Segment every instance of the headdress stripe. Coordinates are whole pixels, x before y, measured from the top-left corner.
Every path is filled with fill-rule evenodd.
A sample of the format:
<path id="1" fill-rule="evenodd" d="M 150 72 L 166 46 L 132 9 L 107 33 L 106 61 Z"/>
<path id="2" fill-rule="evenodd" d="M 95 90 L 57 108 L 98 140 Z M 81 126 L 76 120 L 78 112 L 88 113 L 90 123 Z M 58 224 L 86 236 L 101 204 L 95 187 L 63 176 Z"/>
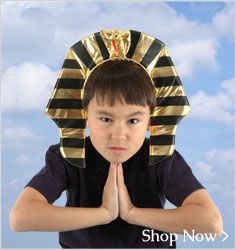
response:
<path id="1" fill-rule="evenodd" d="M 74 129 L 81 128 L 81 129 L 85 128 L 86 124 L 86 119 L 53 119 L 53 120 L 57 125 L 60 128 L 76 128 Z"/>
<path id="2" fill-rule="evenodd" d="M 56 108 L 58 109 L 54 109 L 48 108 L 50 109 L 46 109 L 48 116 L 57 119 L 77 119 L 84 118 L 85 120 L 86 115 L 86 111 L 83 109 L 62 109 Z"/>
<path id="3" fill-rule="evenodd" d="M 150 144 L 153 145 L 173 145 L 175 142 L 175 136 L 173 135 L 158 135 L 154 136 L 150 136 L 150 140 L 151 140 Z"/>
<path id="4" fill-rule="evenodd" d="M 82 129 L 78 128 L 77 129 L 73 128 L 59 128 L 60 136 L 62 138 L 79 138 L 84 139 L 86 135 L 85 130 L 86 129 Z M 156 130 L 157 130 L 156 126 L 155 126 L 151 129 Z"/>
<path id="5" fill-rule="evenodd" d="M 166 86 L 164 87 L 160 87 L 156 88 L 156 96 L 160 97 L 177 96 L 185 96 L 185 94 L 182 86 Z"/>
<path id="6" fill-rule="evenodd" d="M 47 108 L 54 109 L 82 109 L 83 107 L 82 100 L 80 99 L 51 99 Z"/>
<path id="7" fill-rule="evenodd" d="M 96 63 L 95 63 L 85 47 L 82 42 L 83 41 L 80 41 L 71 47 L 74 52 L 79 58 L 86 66 L 87 68 L 91 69 L 95 67 L 96 65 Z"/>
<path id="8" fill-rule="evenodd" d="M 105 44 L 100 34 L 100 32 L 98 32 L 93 35 L 95 35 L 95 39 L 96 39 L 98 45 L 101 52 L 101 54 L 103 58 L 103 60 L 105 60 L 109 58 L 109 53 Z"/>
<path id="9" fill-rule="evenodd" d="M 184 105 L 186 106 L 180 105 L 182 106 L 157 106 L 153 112 L 152 112 L 151 116 L 167 116 L 172 115 L 170 116 L 179 115 L 186 115 L 190 110 L 190 109 L 189 105 Z"/>
<path id="10" fill-rule="evenodd" d="M 68 157 L 64 159 L 66 160 L 66 161 L 72 165 L 76 167 L 82 168 L 86 168 L 86 162 L 85 158 L 78 158 L 80 157 L 76 158 L 70 158 Z"/>
<path id="11" fill-rule="evenodd" d="M 65 78 L 61 78 L 57 80 L 55 88 L 60 89 L 83 89 L 84 81 L 85 80 L 79 79 L 73 79 Z"/>
<path id="12" fill-rule="evenodd" d="M 63 147 L 72 148 L 84 148 L 85 139 L 77 138 L 61 138 L 60 141 L 61 139 L 61 144 Z"/>
<path id="13" fill-rule="evenodd" d="M 154 83 L 155 87 L 174 86 L 178 86 L 183 84 L 181 82 L 179 76 L 168 76 L 166 77 L 161 77 L 153 78 Z"/>
<path id="14" fill-rule="evenodd" d="M 175 146 L 173 145 L 161 145 L 163 146 L 157 145 L 158 146 L 154 145 L 150 145 L 149 147 L 150 155 L 154 156 L 154 155 L 158 156 L 171 155 L 173 153 Z"/>
<path id="15" fill-rule="evenodd" d="M 149 65 L 153 60 L 160 52 L 161 49 L 163 45 L 159 40 L 155 39 L 144 56 L 141 61 L 140 63 L 145 67 L 148 67 Z"/>
<path id="16" fill-rule="evenodd" d="M 65 59 L 63 64 L 62 67 L 63 68 L 79 69 L 81 69 L 80 65 L 79 64 L 76 60 L 72 59 Z"/>
<path id="17" fill-rule="evenodd" d="M 174 66 L 165 66 L 167 67 L 163 67 L 153 68 L 152 73 L 152 77 L 154 78 L 165 77 L 174 76 L 178 76 L 177 72 L 176 71 Z"/>
<path id="18" fill-rule="evenodd" d="M 177 125 L 179 122 L 184 116 L 160 116 L 158 117 L 151 117 L 150 119 L 151 125 Z"/>
<path id="19" fill-rule="evenodd" d="M 159 106 L 180 106 L 189 105 L 188 101 L 186 96 L 170 96 L 168 97 L 157 97 L 156 100 L 156 105 Z"/>
<path id="20" fill-rule="evenodd" d="M 84 158 L 85 156 L 85 148 L 76 148 L 62 147 L 61 145 L 60 150 L 62 154 L 65 158 Z"/>
<path id="21" fill-rule="evenodd" d="M 163 56 L 159 58 L 155 66 L 156 67 L 163 67 L 170 66 L 174 66 L 173 61 L 172 63 L 171 57 L 167 56 Z"/>
<path id="22" fill-rule="evenodd" d="M 84 93 L 83 89 L 72 89 L 68 88 L 70 89 L 54 89 L 53 94 L 53 99 L 83 99 L 83 95 Z M 165 90 L 160 89 L 160 93 L 164 92 Z"/>
<path id="23" fill-rule="evenodd" d="M 165 134 L 166 135 L 175 135 L 176 131 L 177 125 L 150 125 L 149 127 L 150 135 L 152 136 Z"/>
<path id="24" fill-rule="evenodd" d="M 141 33 L 141 32 L 130 30 L 131 38 L 131 42 L 129 50 L 127 54 L 126 55 L 127 58 L 132 58 L 138 43 Z"/>
<path id="25" fill-rule="evenodd" d="M 62 79 L 64 78 L 69 79 L 84 79 L 84 75 L 82 70 L 80 69 L 63 68 L 62 68 L 59 74 L 59 77 L 57 78 Z"/>

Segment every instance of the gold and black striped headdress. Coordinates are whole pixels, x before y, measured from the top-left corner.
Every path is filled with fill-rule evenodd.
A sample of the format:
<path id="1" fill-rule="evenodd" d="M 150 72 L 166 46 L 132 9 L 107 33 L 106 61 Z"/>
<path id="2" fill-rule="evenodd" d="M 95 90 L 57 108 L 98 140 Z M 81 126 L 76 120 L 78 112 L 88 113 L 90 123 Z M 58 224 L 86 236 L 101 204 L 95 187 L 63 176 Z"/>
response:
<path id="1" fill-rule="evenodd" d="M 81 168 L 85 167 L 85 141 L 86 115 L 82 104 L 83 96 L 83 90 L 90 72 L 105 61 L 109 60 L 124 59 L 133 61 L 143 67 L 149 75 L 156 89 L 156 107 L 150 118 L 150 130 L 149 163 L 151 166 L 171 155 L 174 151 L 176 128 L 181 118 L 187 114 L 190 110 L 189 104 L 184 92 L 183 87 L 172 61 L 163 42 L 144 33 L 132 30 L 119 31 L 114 30 L 103 30 L 81 40 L 72 46 L 69 50 L 67 54 L 51 97 L 47 106 L 45 114 L 51 118 L 56 123 L 59 128 L 60 136 L 60 150 L 64 158 L 73 165 Z"/>

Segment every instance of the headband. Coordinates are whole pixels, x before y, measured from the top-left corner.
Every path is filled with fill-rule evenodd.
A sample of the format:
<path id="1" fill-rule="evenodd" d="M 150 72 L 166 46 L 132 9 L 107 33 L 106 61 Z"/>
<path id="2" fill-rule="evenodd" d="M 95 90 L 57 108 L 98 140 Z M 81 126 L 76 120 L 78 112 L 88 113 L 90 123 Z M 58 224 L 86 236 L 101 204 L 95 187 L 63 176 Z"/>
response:
<path id="1" fill-rule="evenodd" d="M 72 46 L 68 51 L 52 94 L 46 109 L 45 114 L 53 120 L 57 125 L 59 129 L 60 139 L 60 150 L 63 157 L 71 164 L 81 168 L 86 167 L 85 160 L 85 145 L 86 113 L 82 103 L 83 97 L 83 90 L 89 75 L 97 66 L 108 60 L 124 59 L 133 61 L 143 67 L 151 78 L 156 90 L 156 106 L 154 111 L 150 117 L 150 126 L 149 165 L 152 166 L 173 154 L 175 146 L 175 137 L 177 125 L 182 118 L 191 110 L 181 82 L 173 63 L 168 53 L 164 43 L 157 39 L 142 32 L 131 30 L 120 31 L 113 29 L 111 30 L 102 30 L 81 40 Z"/>

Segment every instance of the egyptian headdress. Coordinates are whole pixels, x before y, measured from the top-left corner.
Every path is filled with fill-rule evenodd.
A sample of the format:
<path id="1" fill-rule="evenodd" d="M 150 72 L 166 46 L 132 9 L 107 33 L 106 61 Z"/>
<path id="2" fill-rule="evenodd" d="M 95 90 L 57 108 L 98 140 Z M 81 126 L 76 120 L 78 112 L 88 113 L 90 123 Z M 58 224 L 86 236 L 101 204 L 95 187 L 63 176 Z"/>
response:
<path id="1" fill-rule="evenodd" d="M 181 82 L 173 63 L 163 42 L 142 32 L 131 30 L 118 31 L 119 30 L 102 30 L 81 40 L 72 46 L 68 51 L 52 94 L 46 109 L 45 114 L 53 120 L 57 125 L 59 129 L 60 139 L 60 150 L 63 157 L 71 164 L 81 168 L 86 167 L 85 163 L 86 113 L 83 106 L 83 90 L 89 75 L 99 65 L 108 60 L 124 59 L 133 61 L 143 67 L 151 78 L 156 90 L 156 106 L 154 111 L 150 117 L 150 126 L 149 165 L 152 166 L 173 154 L 175 146 L 175 138 L 177 125 L 182 118 L 191 110 Z"/>

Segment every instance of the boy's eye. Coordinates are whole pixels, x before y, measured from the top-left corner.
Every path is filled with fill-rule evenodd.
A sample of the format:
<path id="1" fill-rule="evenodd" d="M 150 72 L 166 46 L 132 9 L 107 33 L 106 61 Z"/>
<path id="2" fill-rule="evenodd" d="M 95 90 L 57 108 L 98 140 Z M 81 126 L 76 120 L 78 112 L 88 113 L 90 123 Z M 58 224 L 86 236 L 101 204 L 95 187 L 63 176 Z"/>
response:
<path id="1" fill-rule="evenodd" d="M 136 124 L 140 121 L 137 119 L 130 119 L 128 122 L 128 124 Z"/>
<path id="2" fill-rule="evenodd" d="M 112 120 L 110 118 L 102 117 L 101 116 L 100 120 L 105 123 L 112 122 Z"/>

